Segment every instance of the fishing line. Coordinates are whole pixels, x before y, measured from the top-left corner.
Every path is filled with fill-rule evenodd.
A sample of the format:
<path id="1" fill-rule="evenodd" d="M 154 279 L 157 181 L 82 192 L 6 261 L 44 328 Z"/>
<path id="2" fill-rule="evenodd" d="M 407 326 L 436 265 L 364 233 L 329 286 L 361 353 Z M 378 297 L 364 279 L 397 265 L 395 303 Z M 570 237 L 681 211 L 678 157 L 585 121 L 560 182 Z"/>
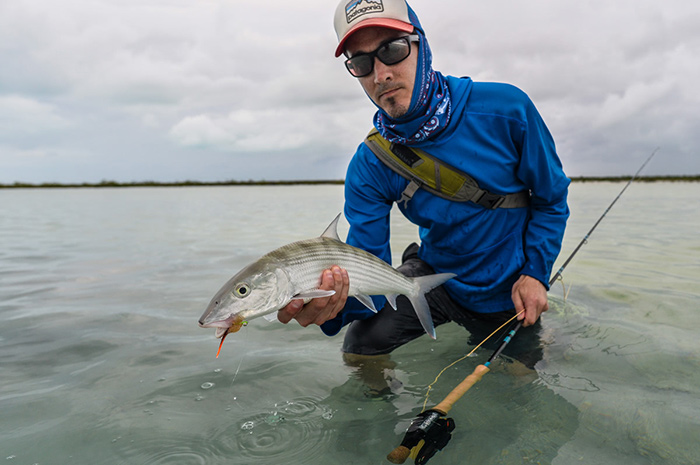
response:
<path id="1" fill-rule="evenodd" d="M 232 387 L 239 372 L 241 368 L 243 361 L 244 357 L 245 359 L 245 354 L 242 355 L 237 368 L 235 372 L 231 383 L 230 388 Z"/>
<path id="2" fill-rule="evenodd" d="M 237 368 L 235 372 L 229 389 L 232 387 L 239 372 L 241 368 L 243 361 L 247 352 L 243 351 L 243 355 L 241 357 Z M 248 337 L 247 330 L 243 338 L 247 338 Z"/>
<path id="3" fill-rule="evenodd" d="M 425 411 L 426 406 L 429 398 L 430 393 L 434 384 L 436 384 L 442 374 L 448 369 L 470 356 L 493 336 L 506 326 L 521 314 L 525 312 L 523 310 L 512 317 L 495 330 L 488 336 L 484 339 L 467 354 L 459 359 L 453 362 L 441 370 L 436 377 L 434 381 L 430 384 L 428 386 L 424 402 L 422 408 L 421 412 Z"/>

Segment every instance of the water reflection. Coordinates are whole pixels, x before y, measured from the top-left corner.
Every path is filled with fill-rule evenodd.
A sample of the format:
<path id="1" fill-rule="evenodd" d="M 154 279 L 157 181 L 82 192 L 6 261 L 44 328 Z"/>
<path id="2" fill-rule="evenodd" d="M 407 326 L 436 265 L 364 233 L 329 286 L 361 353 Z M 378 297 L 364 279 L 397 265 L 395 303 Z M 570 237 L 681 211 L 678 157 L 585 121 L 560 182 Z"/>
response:
<path id="1" fill-rule="evenodd" d="M 557 456 L 559 449 L 571 439 L 579 425 L 579 410 L 543 383 L 537 372 L 526 367 L 516 360 L 505 357 L 494 362 L 492 370 L 460 400 L 449 414 L 457 425 L 450 444 L 432 459 L 430 463 L 472 463 L 476 464 L 531 463 L 548 464 Z M 397 356 L 394 361 L 386 359 L 372 361 L 365 365 L 359 364 L 345 383 L 333 389 L 330 396 L 322 401 L 332 409 L 339 410 L 334 419 L 341 421 L 334 426 L 338 431 L 339 442 L 337 448 L 356 455 L 357 463 L 387 463 L 383 457 L 400 444 L 406 428 L 420 411 L 427 387 L 409 384 L 412 377 L 402 370 L 411 364 Z M 463 361 L 461 367 L 440 380 L 438 392 L 445 394 L 478 364 L 485 361 L 485 354 Z M 376 386 L 368 386 L 365 381 L 376 384 L 377 376 L 366 372 L 378 369 L 387 377 L 386 386 L 394 385 L 390 392 L 377 393 Z M 350 439 L 365 446 L 350 450 L 343 441 Z M 428 406 L 438 403 L 441 395 L 437 395 Z M 432 366 L 424 360 L 418 364 L 424 368 Z M 343 422 L 344 415 L 353 418 Z"/>

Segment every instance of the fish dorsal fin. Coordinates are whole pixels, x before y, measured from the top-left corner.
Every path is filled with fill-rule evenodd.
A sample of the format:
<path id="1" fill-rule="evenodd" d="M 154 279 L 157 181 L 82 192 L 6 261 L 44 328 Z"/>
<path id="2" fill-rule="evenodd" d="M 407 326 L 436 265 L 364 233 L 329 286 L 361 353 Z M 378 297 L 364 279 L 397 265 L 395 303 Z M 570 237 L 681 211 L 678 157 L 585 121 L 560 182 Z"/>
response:
<path id="1" fill-rule="evenodd" d="M 330 238 L 336 240 L 341 241 L 338 235 L 337 230 L 337 225 L 341 215 L 340 212 L 326 229 L 321 236 L 322 237 Z"/>

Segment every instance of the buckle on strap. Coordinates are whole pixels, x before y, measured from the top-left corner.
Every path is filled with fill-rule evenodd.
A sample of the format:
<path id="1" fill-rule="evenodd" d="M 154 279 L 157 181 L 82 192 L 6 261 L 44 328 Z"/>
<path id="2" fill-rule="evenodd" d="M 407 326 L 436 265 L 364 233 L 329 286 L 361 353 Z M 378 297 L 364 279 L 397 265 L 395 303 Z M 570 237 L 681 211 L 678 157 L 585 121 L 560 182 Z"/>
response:
<path id="1" fill-rule="evenodd" d="M 407 207 L 408 203 L 412 198 L 415 193 L 420 187 L 421 184 L 419 180 L 413 179 L 407 186 L 404 190 L 401 195 L 401 199 L 396 202 L 399 206 L 403 203 L 405 208 Z"/>
<path id="2" fill-rule="evenodd" d="M 477 204 L 488 209 L 496 209 L 500 207 L 504 202 L 506 197 L 501 195 L 495 194 L 490 193 L 486 191 L 482 191 L 482 193 L 477 200 L 472 200 Z"/>

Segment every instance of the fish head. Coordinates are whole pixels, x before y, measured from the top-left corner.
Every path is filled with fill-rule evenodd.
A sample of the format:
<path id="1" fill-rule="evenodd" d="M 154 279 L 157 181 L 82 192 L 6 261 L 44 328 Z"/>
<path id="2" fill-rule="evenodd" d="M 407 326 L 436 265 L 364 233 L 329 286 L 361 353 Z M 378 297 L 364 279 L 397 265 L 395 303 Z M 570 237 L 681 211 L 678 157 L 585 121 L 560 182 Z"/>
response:
<path id="1" fill-rule="evenodd" d="M 276 266 L 268 261 L 262 259 L 243 269 L 229 280 L 213 297 L 199 321 L 199 325 L 204 328 L 216 328 L 216 337 L 221 337 L 230 332 L 236 332 L 250 319 L 270 313 L 283 307 L 291 298 L 291 288 L 289 278 L 283 268 Z"/>

